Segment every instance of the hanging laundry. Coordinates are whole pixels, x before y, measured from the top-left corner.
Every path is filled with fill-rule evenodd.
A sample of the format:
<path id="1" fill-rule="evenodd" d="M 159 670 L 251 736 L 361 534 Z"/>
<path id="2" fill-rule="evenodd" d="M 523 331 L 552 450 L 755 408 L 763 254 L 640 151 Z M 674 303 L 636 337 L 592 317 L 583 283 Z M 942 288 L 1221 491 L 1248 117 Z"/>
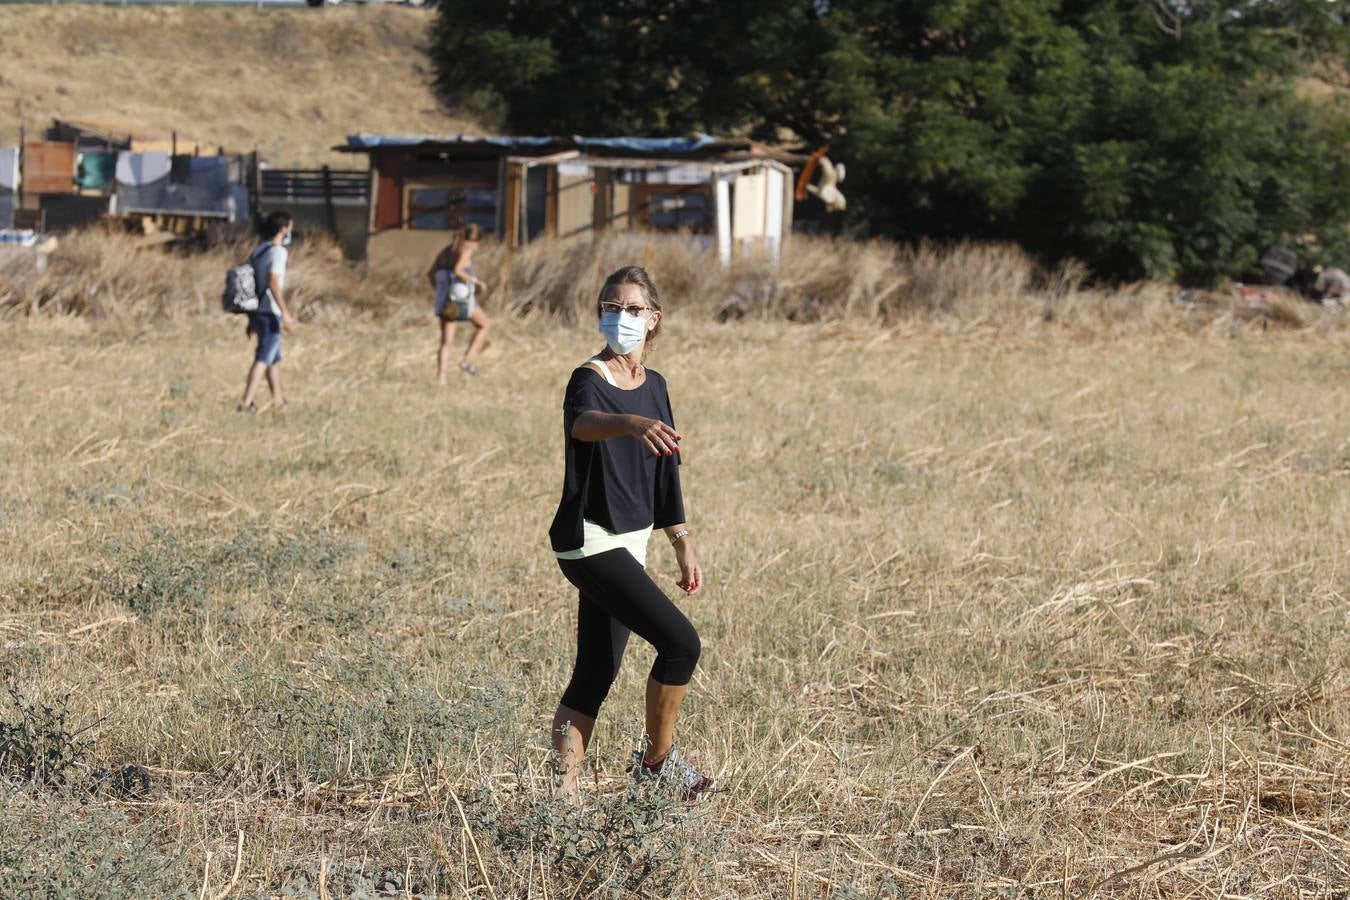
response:
<path id="1" fill-rule="evenodd" d="M 231 182 L 229 175 L 229 157 L 217 156 L 213 157 L 198 157 L 190 159 L 186 181 L 190 184 L 206 188 L 216 193 L 223 193 L 227 191 Z"/>
<path id="2" fill-rule="evenodd" d="M 83 153 L 78 158 L 77 165 L 76 184 L 83 189 L 98 189 L 106 186 L 115 180 L 118 153 Z"/>
<path id="3" fill-rule="evenodd" d="M 150 151 L 141 153 L 123 152 L 118 154 L 116 169 L 116 180 L 123 185 L 146 185 L 168 177 L 171 170 L 170 154 L 162 151 Z"/>
<path id="4" fill-rule="evenodd" d="M 163 209 L 165 192 L 168 187 L 171 167 L 170 155 L 162 150 L 139 153 L 125 152 L 119 153 L 116 166 L 117 196 L 117 208 L 120 212 L 141 211 L 159 211 Z"/>
<path id="5" fill-rule="evenodd" d="M 151 212 L 195 214 L 222 214 L 231 222 L 249 215 L 248 188 L 239 183 L 247 170 L 239 157 L 218 156 L 200 157 L 179 154 L 172 156 L 161 151 L 137 153 L 122 152 L 118 157 L 116 173 L 119 212 Z"/>
<path id="6" fill-rule="evenodd" d="M 12 191 L 17 191 L 19 187 L 19 159 L 20 147 L 0 147 L 0 189 Z"/>
<path id="7" fill-rule="evenodd" d="M 14 208 L 19 205 L 19 147 L 0 147 L 0 228 L 14 228 Z"/>
<path id="8" fill-rule="evenodd" d="M 170 178 L 172 183 L 186 183 L 189 179 L 190 170 L 193 157 L 187 154 L 179 154 L 171 157 L 171 163 Z"/>
<path id="9" fill-rule="evenodd" d="M 12 228 L 13 222 L 13 214 L 17 204 L 19 181 L 19 147 L 2 147 L 0 151 L 0 229 Z"/>

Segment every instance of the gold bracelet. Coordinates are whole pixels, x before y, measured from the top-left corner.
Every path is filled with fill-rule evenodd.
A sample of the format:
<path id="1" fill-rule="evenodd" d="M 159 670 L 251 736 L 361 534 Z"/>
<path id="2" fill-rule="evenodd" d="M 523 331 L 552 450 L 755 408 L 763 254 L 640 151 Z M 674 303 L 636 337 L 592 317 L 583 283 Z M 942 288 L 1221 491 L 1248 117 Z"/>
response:
<path id="1" fill-rule="evenodd" d="M 689 536 L 691 532 L 687 529 L 681 529 L 675 532 L 670 538 L 672 545 L 679 541 L 681 539 Z"/>

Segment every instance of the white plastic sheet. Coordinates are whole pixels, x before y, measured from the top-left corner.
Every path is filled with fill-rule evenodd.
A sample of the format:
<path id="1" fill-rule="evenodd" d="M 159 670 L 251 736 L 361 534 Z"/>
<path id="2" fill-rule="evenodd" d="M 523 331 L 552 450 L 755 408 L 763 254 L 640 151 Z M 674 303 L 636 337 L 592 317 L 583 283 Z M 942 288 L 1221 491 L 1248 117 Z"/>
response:
<path id="1" fill-rule="evenodd" d="M 124 152 L 119 154 L 116 169 L 116 179 L 119 185 L 137 186 L 151 184 L 169 176 L 171 169 L 171 158 L 169 153 L 160 150 L 140 153 Z"/>

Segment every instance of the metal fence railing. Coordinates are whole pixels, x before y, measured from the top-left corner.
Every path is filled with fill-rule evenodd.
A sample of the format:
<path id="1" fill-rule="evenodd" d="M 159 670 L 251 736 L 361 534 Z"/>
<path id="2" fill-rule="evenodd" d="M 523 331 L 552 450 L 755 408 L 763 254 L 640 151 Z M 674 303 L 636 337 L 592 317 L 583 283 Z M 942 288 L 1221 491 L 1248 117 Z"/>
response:
<path id="1" fill-rule="evenodd" d="M 324 167 L 319 169 L 280 169 L 266 168 L 259 171 L 258 193 L 263 200 L 308 201 L 319 203 L 331 201 L 340 202 L 365 202 L 369 194 L 369 173 L 365 170 L 335 170 Z"/>

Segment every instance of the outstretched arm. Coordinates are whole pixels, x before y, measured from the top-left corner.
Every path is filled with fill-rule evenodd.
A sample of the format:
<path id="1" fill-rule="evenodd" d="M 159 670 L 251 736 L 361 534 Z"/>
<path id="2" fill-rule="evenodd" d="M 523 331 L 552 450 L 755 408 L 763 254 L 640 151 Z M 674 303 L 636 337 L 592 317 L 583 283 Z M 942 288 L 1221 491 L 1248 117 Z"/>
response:
<path id="1" fill-rule="evenodd" d="M 659 420 L 636 415 L 607 413 L 589 409 L 577 417 L 571 428 L 571 436 L 578 440 L 591 442 L 626 436 L 638 439 L 656 456 L 671 456 L 679 451 L 680 435 L 670 426 Z"/>

